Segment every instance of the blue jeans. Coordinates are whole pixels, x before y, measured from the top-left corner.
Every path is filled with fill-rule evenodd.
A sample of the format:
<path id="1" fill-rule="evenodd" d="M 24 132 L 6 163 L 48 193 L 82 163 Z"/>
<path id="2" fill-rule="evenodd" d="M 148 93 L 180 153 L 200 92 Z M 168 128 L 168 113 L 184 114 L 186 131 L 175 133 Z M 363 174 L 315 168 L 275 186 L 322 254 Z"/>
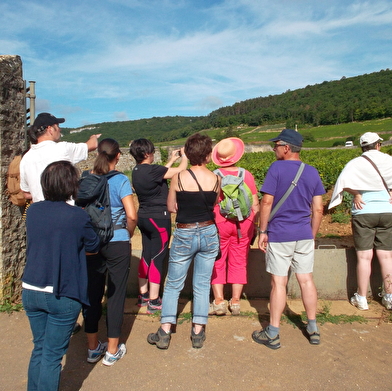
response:
<path id="1" fill-rule="evenodd" d="M 61 362 L 63 357 L 67 350 L 74 326 L 81 309 L 81 303 L 75 300 L 65 297 L 57 297 L 51 293 L 41 292 L 27 289 L 23 289 L 22 296 L 23 305 L 29 320 L 33 336 L 34 348 L 31 355 L 28 371 L 28 391 L 54 391 L 58 390 L 61 371 Z"/>
<path id="2" fill-rule="evenodd" d="M 169 254 L 168 275 L 163 295 L 162 306 L 161 323 L 167 323 L 176 324 L 178 301 L 179 295 L 184 286 L 189 266 L 194 258 L 193 279 L 193 323 L 200 324 L 206 324 L 208 319 L 210 286 L 212 270 L 219 248 L 219 241 L 216 226 L 213 224 L 206 227 L 187 229 L 176 229 L 173 235 L 173 239 Z"/>

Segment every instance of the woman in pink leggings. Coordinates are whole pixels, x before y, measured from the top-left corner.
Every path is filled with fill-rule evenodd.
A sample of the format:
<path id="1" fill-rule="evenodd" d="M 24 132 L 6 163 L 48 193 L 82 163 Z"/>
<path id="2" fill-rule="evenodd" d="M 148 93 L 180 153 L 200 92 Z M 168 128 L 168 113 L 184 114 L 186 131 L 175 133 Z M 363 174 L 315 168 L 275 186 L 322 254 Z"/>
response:
<path id="1" fill-rule="evenodd" d="M 228 307 L 233 315 L 240 315 L 240 298 L 242 293 L 243 285 L 247 283 L 247 259 L 252 238 L 254 233 L 256 220 L 259 208 L 256 184 L 252 174 L 245 169 L 244 182 L 249 188 L 252 194 L 252 205 L 250 215 L 241 222 L 237 222 L 226 218 L 221 214 L 219 204 L 216 205 L 214 210 L 220 238 L 221 258 L 215 262 L 211 281 L 214 299 L 210 306 L 209 315 L 226 315 Z M 244 142 L 238 138 L 227 138 L 219 142 L 214 148 L 212 154 L 212 159 L 214 163 L 220 167 L 219 171 L 223 176 L 230 175 L 238 176 L 240 170 L 235 164 L 240 160 L 244 152 Z M 232 296 L 229 303 L 224 299 L 224 285 L 227 283 L 232 284 Z M 221 191 L 219 202 L 223 199 L 223 194 Z"/>
<path id="2" fill-rule="evenodd" d="M 177 173 L 187 168 L 188 161 L 182 149 L 173 150 L 166 165 L 153 164 L 155 148 L 150 140 L 142 138 L 133 141 L 130 147 L 130 152 L 137 164 L 133 170 L 132 177 L 132 183 L 139 200 L 138 225 L 142 235 L 142 254 L 138 268 L 139 286 L 138 307 L 147 306 L 147 313 L 151 314 L 162 309 L 162 303 L 159 294 L 163 264 L 168 252 L 168 248 L 171 232 L 171 215 L 167 209 L 168 186 L 167 179 L 171 179 Z M 177 168 L 171 166 L 181 157 L 180 163 Z"/>

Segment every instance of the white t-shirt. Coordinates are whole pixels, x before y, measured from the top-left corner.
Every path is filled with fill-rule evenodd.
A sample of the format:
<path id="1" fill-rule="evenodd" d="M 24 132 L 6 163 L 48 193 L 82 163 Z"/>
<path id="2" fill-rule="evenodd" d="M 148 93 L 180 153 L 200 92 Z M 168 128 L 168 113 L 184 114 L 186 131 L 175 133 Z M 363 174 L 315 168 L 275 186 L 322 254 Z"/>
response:
<path id="1" fill-rule="evenodd" d="M 86 159 L 88 155 L 88 147 L 86 143 L 82 143 L 56 142 L 48 140 L 37 144 L 33 144 L 28 152 L 23 157 L 20 164 L 20 186 L 22 191 L 29 192 L 32 196 L 33 202 L 43 201 L 44 199 L 40 182 L 42 171 L 51 163 L 62 160 L 68 161 L 74 164 Z"/>

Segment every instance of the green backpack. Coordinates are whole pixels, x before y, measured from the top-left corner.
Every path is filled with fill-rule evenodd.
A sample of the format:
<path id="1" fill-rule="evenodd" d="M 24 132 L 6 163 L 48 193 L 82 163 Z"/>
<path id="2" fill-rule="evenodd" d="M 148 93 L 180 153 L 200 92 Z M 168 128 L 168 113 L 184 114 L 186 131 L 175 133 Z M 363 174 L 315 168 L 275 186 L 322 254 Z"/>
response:
<path id="1" fill-rule="evenodd" d="M 252 192 L 244 181 L 245 171 L 243 168 L 239 168 L 238 176 L 234 175 L 223 175 L 221 171 L 217 169 L 213 172 L 222 178 L 221 183 L 221 188 L 224 194 L 224 199 L 219 203 L 221 216 L 236 222 L 240 222 L 247 218 L 251 213 L 252 199 L 253 199 Z"/>

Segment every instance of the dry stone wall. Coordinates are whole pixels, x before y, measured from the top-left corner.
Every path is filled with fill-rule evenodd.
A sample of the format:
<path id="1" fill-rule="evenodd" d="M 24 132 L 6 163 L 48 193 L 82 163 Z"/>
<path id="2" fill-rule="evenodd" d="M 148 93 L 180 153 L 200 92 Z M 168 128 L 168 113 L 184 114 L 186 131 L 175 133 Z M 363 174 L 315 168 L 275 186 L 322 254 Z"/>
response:
<path id="1" fill-rule="evenodd" d="M 25 104 L 22 68 L 22 62 L 19 56 L 3 55 L 0 58 L 0 150 L 1 172 L 0 188 L 1 192 L 0 213 L 1 217 L 0 242 L 0 304 L 5 300 L 14 302 L 20 300 L 21 286 L 21 277 L 25 261 L 25 250 L 26 246 L 25 233 L 25 226 L 20 208 L 9 202 L 6 187 L 6 178 L 8 166 L 15 155 L 22 153 L 25 143 L 24 127 L 25 121 Z"/>

